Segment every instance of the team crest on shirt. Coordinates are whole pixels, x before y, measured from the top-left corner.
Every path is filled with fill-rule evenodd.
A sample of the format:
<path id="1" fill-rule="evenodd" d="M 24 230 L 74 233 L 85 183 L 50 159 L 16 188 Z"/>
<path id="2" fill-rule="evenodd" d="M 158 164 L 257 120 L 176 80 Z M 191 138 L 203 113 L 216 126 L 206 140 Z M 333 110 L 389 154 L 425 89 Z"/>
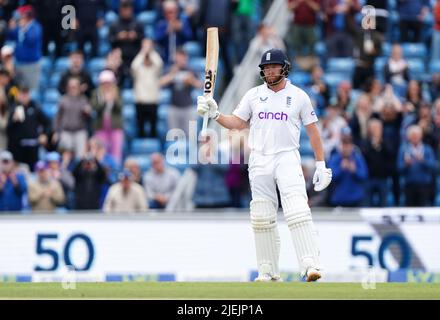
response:
<path id="1" fill-rule="evenodd" d="M 289 95 L 286 99 L 286 107 L 289 107 L 287 108 L 291 107 L 292 101 L 292 99 Z"/>

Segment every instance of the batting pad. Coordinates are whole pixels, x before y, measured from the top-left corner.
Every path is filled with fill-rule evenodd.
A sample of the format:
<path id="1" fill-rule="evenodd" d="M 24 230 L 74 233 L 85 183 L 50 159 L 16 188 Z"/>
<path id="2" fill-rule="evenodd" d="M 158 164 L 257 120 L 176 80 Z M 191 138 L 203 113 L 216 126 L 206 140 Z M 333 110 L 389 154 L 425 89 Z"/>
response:
<path id="1" fill-rule="evenodd" d="M 277 225 L 277 210 L 271 201 L 264 199 L 253 199 L 250 204 L 251 222 L 254 232 L 258 269 L 259 275 L 268 274 L 273 278 L 279 278 L 279 262 L 280 240 Z"/>
<path id="2" fill-rule="evenodd" d="M 317 239 L 317 233 L 312 220 L 310 209 L 304 196 L 299 195 L 297 196 L 289 196 L 283 199 L 282 200 L 282 206 L 286 221 L 291 232 L 293 242 L 301 270 L 301 275 L 304 276 L 308 268 L 312 267 L 319 270 L 319 249 Z"/>

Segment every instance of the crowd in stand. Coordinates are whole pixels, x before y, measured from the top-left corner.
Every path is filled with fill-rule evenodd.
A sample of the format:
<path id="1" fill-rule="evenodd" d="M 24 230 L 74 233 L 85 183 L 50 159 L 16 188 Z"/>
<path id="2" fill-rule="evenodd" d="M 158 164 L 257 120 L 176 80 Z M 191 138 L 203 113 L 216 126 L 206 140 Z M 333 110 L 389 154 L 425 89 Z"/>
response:
<path id="1" fill-rule="evenodd" d="M 440 172 L 440 1 L 396 0 L 285 0 L 292 16 L 285 39 L 281 39 L 273 27 L 259 22 L 272 1 L 248 0 L 156 0 L 77 0 L 73 1 L 29 0 L 5 0 L 0 2 L 0 148 L 0 211 L 102 210 L 109 213 L 123 211 L 131 212 L 165 208 L 179 181 L 182 171 L 168 165 L 161 149 L 141 156 L 150 160 L 146 169 L 126 150 L 130 131 L 135 138 L 163 139 L 160 120 L 161 96 L 165 89 L 170 94 L 165 123 L 167 129 L 180 128 L 188 137 L 190 120 L 197 120 L 194 98 L 203 86 L 203 74 L 191 65 L 192 57 L 184 45 L 196 43 L 202 57 L 208 26 L 219 26 L 221 68 L 218 92 L 222 92 L 234 75 L 234 67 L 240 63 L 249 47 L 262 53 L 273 46 L 287 51 L 294 65 L 290 80 L 308 92 L 318 112 L 328 165 L 333 169 L 334 180 L 327 192 L 316 194 L 309 183 L 310 203 L 316 206 L 425 206 L 440 205 L 437 177 Z M 214 154 L 212 141 L 207 140 L 202 147 L 206 163 L 191 167 L 198 175 L 193 200 L 197 208 L 248 207 L 249 187 L 242 153 L 225 165 L 210 163 Z M 51 116 L 42 106 L 41 95 L 46 88 L 42 84 L 48 82 L 41 62 L 48 59 L 55 64 L 67 56 L 68 66 L 53 85 L 57 89 L 56 108 Z M 424 47 L 423 63 L 439 67 L 428 72 L 415 73 L 404 49 L 407 43 Z M 376 9 L 375 29 L 365 28 L 361 5 L 373 5 Z M 303 168 L 308 184 L 314 163 L 305 150 L 309 141 L 302 139 Z M 123 93 L 131 89 L 135 117 L 131 126 L 124 120 L 128 109 Z M 331 60 L 348 61 L 352 69 L 348 77 L 343 67 L 333 72 Z M 62 10 L 68 4 L 75 8 L 75 19 L 67 22 Z M 91 60 L 101 56 L 105 62 L 96 70 L 91 70 Z M 108 30 L 104 44 L 99 33 Z M 342 76 L 331 82 L 330 75 Z M 152 20 L 143 25 L 143 19 Z"/>

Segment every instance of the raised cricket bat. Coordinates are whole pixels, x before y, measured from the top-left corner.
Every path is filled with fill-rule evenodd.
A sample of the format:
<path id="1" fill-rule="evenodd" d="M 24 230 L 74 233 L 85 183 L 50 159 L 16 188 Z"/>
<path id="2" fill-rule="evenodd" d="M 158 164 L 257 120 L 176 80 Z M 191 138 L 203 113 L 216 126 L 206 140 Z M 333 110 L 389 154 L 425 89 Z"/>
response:
<path id="1" fill-rule="evenodd" d="M 212 27 L 207 29 L 207 40 L 206 55 L 205 74 L 204 91 L 204 95 L 206 98 L 213 97 L 214 93 L 215 84 L 218 64 L 219 44 L 218 35 L 218 27 Z M 202 137 L 206 136 L 206 132 L 209 118 L 207 112 L 203 118 L 202 132 L 201 133 Z"/>

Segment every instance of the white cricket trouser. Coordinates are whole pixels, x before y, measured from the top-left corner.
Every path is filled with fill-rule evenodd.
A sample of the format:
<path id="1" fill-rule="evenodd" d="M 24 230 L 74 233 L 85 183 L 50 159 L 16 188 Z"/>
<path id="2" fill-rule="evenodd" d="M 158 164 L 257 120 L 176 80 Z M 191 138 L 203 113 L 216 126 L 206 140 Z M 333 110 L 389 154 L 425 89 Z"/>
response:
<path id="1" fill-rule="evenodd" d="M 272 155 L 264 155 L 255 151 L 250 154 L 249 163 L 249 177 L 252 195 L 252 199 L 260 198 L 264 198 L 272 201 L 278 209 L 278 200 L 276 190 L 277 185 L 282 199 L 292 194 L 304 196 L 307 202 L 306 186 L 301 165 L 300 155 L 298 150 L 291 151 L 282 152 Z"/>
<path id="2" fill-rule="evenodd" d="M 252 195 L 251 208 L 251 220 L 254 232 L 259 278 L 264 279 L 267 274 L 274 280 L 279 279 L 280 273 L 278 264 L 280 243 L 277 224 L 278 199 L 276 189 L 277 185 L 279 190 L 285 219 L 290 230 L 301 273 L 304 276 L 309 268 L 319 269 L 319 251 L 316 234 L 307 200 L 306 186 L 301 164 L 301 158 L 298 150 L 293 150 L 270 155 L 264 155 L 255 151 L 251 153 L 249 160 L 249 177 Z"/>

